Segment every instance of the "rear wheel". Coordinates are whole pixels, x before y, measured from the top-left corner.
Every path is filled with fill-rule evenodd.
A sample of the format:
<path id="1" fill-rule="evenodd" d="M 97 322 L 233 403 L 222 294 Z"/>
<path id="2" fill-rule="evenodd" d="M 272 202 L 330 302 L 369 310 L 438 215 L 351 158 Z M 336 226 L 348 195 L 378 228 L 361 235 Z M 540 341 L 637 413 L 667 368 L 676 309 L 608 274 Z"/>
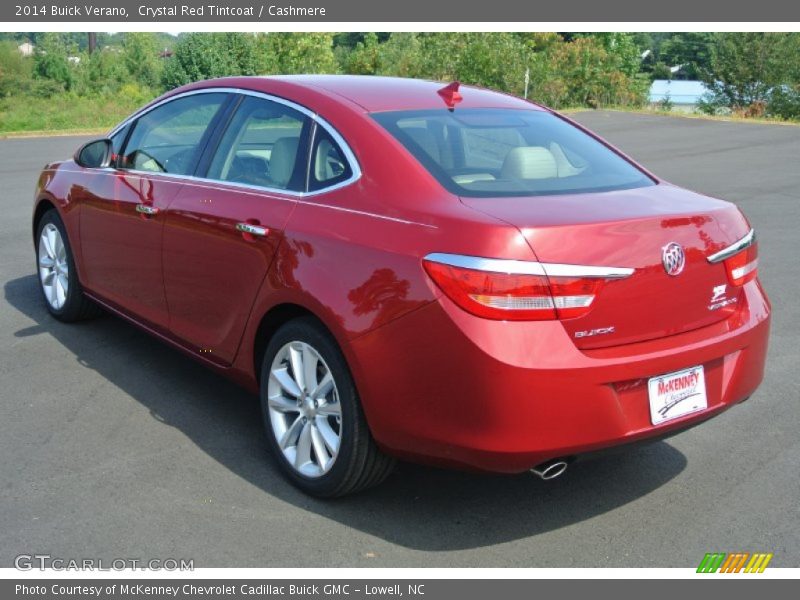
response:
<path id="1" fill-rule="evenodd" d="M 37 228 L 36 259 L 41 291 L 49 312 L 59 320 L 70 322 L 93 317 L 100 313 L 99 307 L 85 296 L 78 280 L 73 256 L 62 220 L 54 208 L 45 213 L 41 219 Z"/>
<path id="2" fill-rule="evenodd" d="M 266 349 L 261 372 L 261 406 L 268 438 L 274 454 L 281 467 L 295 485 L 307 493 L 322 497 L 343 496 L 380 483 L 391 471 L 394 461 L 380 452 L 370 434 L 351 375 L 341 352 L 330 334 L 313 318 L 300 318 L 287 323 L 276 332 Z"/>

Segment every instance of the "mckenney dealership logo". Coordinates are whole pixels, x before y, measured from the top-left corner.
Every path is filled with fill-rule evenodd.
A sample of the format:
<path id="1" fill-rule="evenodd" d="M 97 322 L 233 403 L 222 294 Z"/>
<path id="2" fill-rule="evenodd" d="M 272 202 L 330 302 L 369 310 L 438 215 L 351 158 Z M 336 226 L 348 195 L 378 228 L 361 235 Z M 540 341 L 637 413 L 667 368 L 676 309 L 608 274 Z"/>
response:
<path id="1" fill-rule="evenodd" d="M 763 573 L 774 555 L 771 553 L 752 553 L 740 552 L 738 553 L 707 553 L 704 557 L 697 569 L 696 573 Z"/>
<path id="2" fill-rule="evenodd" d="M 674 392 L 682 392 L 687 391 L 693 394 L 700 378 L 698 371 L 692 371 L 678 377 L 667 380 L 662 380 L 658 381 L 658 394 L 663 395 Z"/>

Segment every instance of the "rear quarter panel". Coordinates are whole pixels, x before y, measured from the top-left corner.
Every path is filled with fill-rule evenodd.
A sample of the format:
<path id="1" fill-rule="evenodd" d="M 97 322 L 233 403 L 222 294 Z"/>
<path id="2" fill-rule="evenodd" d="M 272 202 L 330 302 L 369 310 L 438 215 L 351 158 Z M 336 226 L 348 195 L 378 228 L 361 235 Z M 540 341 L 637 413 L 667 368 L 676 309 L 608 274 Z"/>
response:
<path id="1" fill-rule="evenodd" d="M 253 309 L 236 364 L 240 370 L 254 370 L 256 337 L 261 319 L 274 307 L 284 304 L 299 305 L 317 316 L 333 334 L 345 354 L 358 385 L 363 376 L 358 355 L 352 351 L 352 340 L 433 302 L 440 292 L 423 271 L 422 258 L 432 252 L 457 252 L 531 260 L 533 256 L 524 238 L 515 227 L 467 207 L 438 184 L 410 155 L 367 115 L 343 111 L 334 115 L 322 114 L 347 140 L 361 167 L 362 177 L 351 185 L 332 191 L 300 198 L 286 226 L 284 237 Z M 362 398 L 368 417 L 372 398 Z"/>

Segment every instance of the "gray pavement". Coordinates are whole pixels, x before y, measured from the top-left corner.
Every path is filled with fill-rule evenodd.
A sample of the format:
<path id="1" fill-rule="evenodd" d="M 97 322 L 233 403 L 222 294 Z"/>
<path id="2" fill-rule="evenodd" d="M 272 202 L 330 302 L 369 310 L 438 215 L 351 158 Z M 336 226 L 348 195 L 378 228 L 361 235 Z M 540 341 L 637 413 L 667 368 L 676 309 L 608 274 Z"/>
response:
<path id="1" fill-rule="evenodd" d="M 761 278 L 774 304 L 773 330 L 766 380 L 753 399 L 710 422 L 664 442 L 575 465 L 565 477 L 547 484 L 530 477 L 493 477 L 444 471 L 403 464 L 382 487 L 357 496 L 326 502 L 305 497 L 285 482 L 267 454 L 256 399 L 119 319 L 108 316 L 78 325 L 62 325 L 48 316 L 37 292 L 30 227 L 32 193 L 38 171 L 46 161 L 70 155 L 83 139 L 64 137 L 0 141 L 0 272 L 3 290 L 0 320 L 0 566 L 10 566 L 16 554 L 44 553 L 66 558 L 192 558 L 197 566 L 401 566 L 696 566 L 706 551 L 774 551 L 773 566 L 800 566 L 800 368 L 800 271 L 798 267 L 800 204 L 800 128 L 602 112 L 573 115 L 669 181 L 736 202 L 743 208 L 760 234 Z"/>

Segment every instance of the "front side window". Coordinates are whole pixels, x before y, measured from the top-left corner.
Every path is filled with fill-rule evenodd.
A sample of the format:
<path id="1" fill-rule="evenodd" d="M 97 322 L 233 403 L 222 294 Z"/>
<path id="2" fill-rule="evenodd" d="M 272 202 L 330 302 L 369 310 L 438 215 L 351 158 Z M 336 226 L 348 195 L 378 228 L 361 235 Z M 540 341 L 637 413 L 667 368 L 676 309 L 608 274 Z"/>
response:
<path id="1" fill-rule="evenodd" d="M 122 156 L 117 159 L 117 168 L 160 173 L 190 175 L 201 150 L 201 143 L 204 139 L 208 129 L 227 97 L 225 93 L 202 93 L 179 98 L 162 105 L 146 113 L 136 121 Z"/>
<path id="2" fill-rule="evenodd" d="M 116 161 L 121 151 L 131 125 L 125 125 L 110 137 L 112 144 L 112 150 L 113 160 Z"/>
<path id="3" fill-rule="evenodd" d="M 440 109 L 434 110 L 376 113 L 372 116 L 396 138 L 450 191 L 461 196 L 487 197 L 539 195 L 609 191 L 649 186 L 655 183 L 639 169 L 594 138 L 556 116 L 544 111 L 497 109 L 466 109 L 451 111 Z"/>
<path id="4" fill-rule="evenodd" d="M 224 134 L 212 159 L 207 175 L 210 179 L 282 190 L 302 191 L 305 183 L 305 161 L 301 148 L 309 119 L 303 114 L 288 106 L 259 97 L 246 96 L 241 102 Z"/>

